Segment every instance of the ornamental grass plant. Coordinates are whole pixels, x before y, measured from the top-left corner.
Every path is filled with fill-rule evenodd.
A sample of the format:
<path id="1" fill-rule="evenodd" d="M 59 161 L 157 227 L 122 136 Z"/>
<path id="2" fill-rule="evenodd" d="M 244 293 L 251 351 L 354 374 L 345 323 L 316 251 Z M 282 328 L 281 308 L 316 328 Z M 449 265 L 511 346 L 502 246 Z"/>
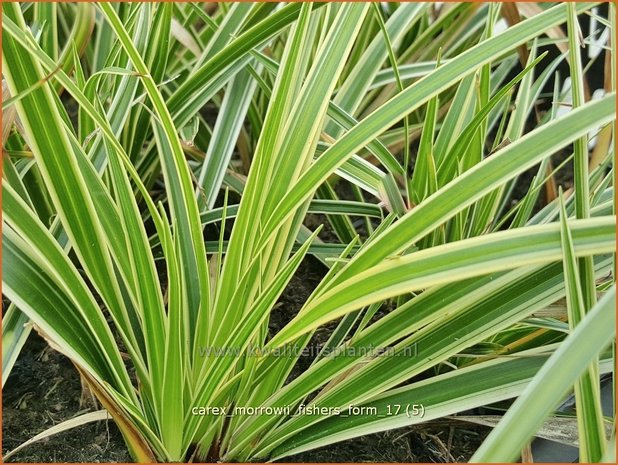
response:
<path id="1" fill-rule="evenodd" d="M 611 461 L 616 421 L 601 411 L 599 378 L 613 370 L 615 334 L 615 6 L 596 3 L 4 3 L 2 8 L 3 146 L 2 214 L 3 376 L 3 386 L 32 328 L 71 361 L 102 409 L 56 426 L 55 431 L 112 415 L 135 462 L 268 461 L 368 434 L 421 423 L 492 405 L 503 415 L 472 461 L 514 461 L 566 396 L 574 393 L 576 409 L 567 422 L 577 434 L 581 462 Z M 304 260 L 320 268 L 322 279 L 299 309 L 273 330 L 272 316 L 285 311 L 278 302 Z M 329 338 L 305 361 L 316 331 L 325 327 Z M 595 91 L 588 82 L 593 64 L 603 75 L 603 88 Z M 572 185 L 559 185 L 565 171 L 573 173 Z"/>

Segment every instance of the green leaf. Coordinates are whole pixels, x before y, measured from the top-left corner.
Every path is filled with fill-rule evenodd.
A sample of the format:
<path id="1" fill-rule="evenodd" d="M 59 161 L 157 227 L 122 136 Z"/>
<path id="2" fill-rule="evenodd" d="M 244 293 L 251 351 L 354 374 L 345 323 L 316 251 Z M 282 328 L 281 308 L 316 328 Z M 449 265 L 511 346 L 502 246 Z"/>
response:
<path id="1" fill-rule="evenodd" d="M 580 442 L 580 455 L 583 461 L 592 462 L 600 461 L 605 451 L 606 443 L 602 412 L 598 370 L 596 361 L 593 361 L 583 375 L 575 384 L 575 391 L 576 409 Z M 561 234 L 565 280 L 567 306 L 569 325 L 571 330 L 575 329 L 585 317 L 586 313 L 582 292 L 582 287 L 570 227 L 567 221 L 565 206 L 562 195 L 560 200 L 561 216 Z"/>
<path id="2" fill-rule="evenodd" d="M 523 266 L 547 263 L 562 258 L 559 229 L 556 225 L 543 225 L 495 233 L 440 246 L 395 258 L 388 259 L 330 288 L 308 304 L 301 313 L 268 342 L 268 347 L 279 347 L 312 329 L 365 305 L 409 292 L 468 278 Z M 574 242 L 580 240 L 582 248 L 576 251 L 578 256 L 607 253 L 614 250 L 614 216 L 573 224 Z"/>
<path id="3" fill-rule="evenodd" d="M 490 434 L 470 460 L 475 463 L 486 462 L 508 462 L 516 459 L 521 449 L 542 423 L 545 417 L 550 414 L 560 400 L 602 350 L 615 335 L 615 323 L 616 289 L 613 285 L 611 290 L 597 303 L 543 366 L 513 405 L 509 409 L 500 423 Z"/>

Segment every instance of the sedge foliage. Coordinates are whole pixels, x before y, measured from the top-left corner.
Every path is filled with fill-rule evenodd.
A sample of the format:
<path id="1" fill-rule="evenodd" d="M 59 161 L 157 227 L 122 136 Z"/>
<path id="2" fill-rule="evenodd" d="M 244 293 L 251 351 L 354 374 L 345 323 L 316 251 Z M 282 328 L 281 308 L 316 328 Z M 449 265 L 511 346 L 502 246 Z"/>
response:
<path id="1" fill-rule="evenodd" d="M 3 321 L 3 383 L 32 327 L 74 363 L 81 377 L 118 424 L 135 461 L 242 460 L 275 459 L 357 436 L 414 424 L 520 396 L 474 459 L 511 461 L 570 389 L 575 391 L 581 459 L 598 462 L 606 454 L 606 423 L 599 406 L 599 375 L 611 367 L 609 344 L 615 336 L 613 138 L 615 114 L 614 41 L 607 43 L 606 87 L 600 99 L 587 97 L 580 45 L 579 20 L 592 18 L 598 27 L 612 29 L 614 14 L 602 18 L 596 4 L 525 5 L 520 11 L 502 4 L 358 3 L 182 3 L 3 4 L 3 293 L 11 302 Z M 268 324 L 282 294 L 308 254 L 320 260 L 324 278 L 290 321 L 275 332 Z M 301 373 L 293 372 L 318 327 L 335 323 L 321 353 Z M 554 175 L 573 164 L 574 187 L 558 197 Z M 329 235 L 307 227 L 306 216 L 322 213 Z M 563 88 L 557 67 L 567 62 L 572 86 Z M 300 404 L 321 408 L 324 415 L 294 414 Z M 550 156 L 566 153 L 565 163 L 555 164 Z M 538 50 L 559 49 L 554 60 Z M 566 100 L 573 102 L 569 112 L 558 111 Z M 388 349 L 386 357 L 366 348 Z"/>

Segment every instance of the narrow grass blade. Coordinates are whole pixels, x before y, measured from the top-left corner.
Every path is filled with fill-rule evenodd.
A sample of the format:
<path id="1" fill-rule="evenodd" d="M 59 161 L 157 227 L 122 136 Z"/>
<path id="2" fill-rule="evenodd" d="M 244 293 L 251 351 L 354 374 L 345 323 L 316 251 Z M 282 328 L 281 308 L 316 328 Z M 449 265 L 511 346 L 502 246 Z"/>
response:
<path id="1" fill-rule="evenodd" d="M 586 462 L 599 462 L 603 456 L 606 445 L 599 381 L 599 377 L 596 360 L 586 370 L 581 377 L 575 384 L 576 411 L 580 441 L 580 458 Z M 570 229 L 567 218 L 562 195 L 560 199 L 561 216 L 560 214 L 562 247 L 564 256 L 563 261 L 564 265 L 567 307 L 570 330 L 574 330 L 585 317 L 586 313 L 582 292 L 582 287 Z"/>
<path id="2" fill-rule="evenodd" d="M 613 285 L 611 290 L 597 303 L 539 371 L 518 399 L 510 408 L 499 425 L 493 430 L 471 459 L 472 463 L 491 462 L 508 462 L 516 459 L 521 448 L 529 439 L 551 411 L 603 348 L 607 345 L 615 334 L 616 318 L 615 314 L 616 290 Z M 549 384 L 546 380 L 553 380 Z"/>

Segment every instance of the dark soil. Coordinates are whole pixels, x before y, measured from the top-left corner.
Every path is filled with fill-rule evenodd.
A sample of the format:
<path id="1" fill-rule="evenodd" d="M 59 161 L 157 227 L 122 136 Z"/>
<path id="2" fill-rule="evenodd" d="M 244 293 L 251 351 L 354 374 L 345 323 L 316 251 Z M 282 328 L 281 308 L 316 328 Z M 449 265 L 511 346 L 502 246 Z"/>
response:
<path id="1" fill-rule="evenodd" d="M 380 462 L 403 463 L 434 463 L 467 462 L 490 431 L 474 425 L 449 425 L 429 427 L 422 425 L 383 432 L 346 441 L 320 449 L 285 458 L 285 462 Z"/>
<path id="2" fill-rule="evenodd" d="M 37 335 L 32 333 L 11 373 L 2 392 L 2 448 L 3 454 L 39 433 L 61 422 L 93 409 L 92 402 L 88 399 L 82 400 L 82 390 L 79 376 L 70 361 L 65 357 L 47 346 L 46 342 Z M 50 437 L 25 448 L 10 459 L 15 462 L 124 462 L 131 461 L 120 432 L 112 420 L 104 422 L 94 422 Z"/>
<path id="3" fill-rule="evenodd" d="M 61 422 L 94 409 L 91 401 L 82 399 L 82 387 L 77 372 L 67 358 L 51 349 L 39 336 L 33 333 L 26 344 L 3 390 L 2 450 L 4 454 L 44 430 Z M 285 462 L 462 462 L 468 460 L 489 432 L 484 427 L 444 421 L 365 436 L 286 458 Z M 130 462 L 131 458 L 120 433 L 112 420 L 104 422 L 95 422 L 52 436 L 25 448 L 10 459 L 13 462 Z M 270 325 L 273 332 L 283 326 L 299 309 L 323 276 L 325 269 L 318 261 L 310 257 L 304 261 L 273 313 Z M 332 327 L 321 328 L 309 344 L 317 347 L 326 341 Z M 310 364 L 310 360 L 301 359 L 290 377 L 295 377 Z"/>

